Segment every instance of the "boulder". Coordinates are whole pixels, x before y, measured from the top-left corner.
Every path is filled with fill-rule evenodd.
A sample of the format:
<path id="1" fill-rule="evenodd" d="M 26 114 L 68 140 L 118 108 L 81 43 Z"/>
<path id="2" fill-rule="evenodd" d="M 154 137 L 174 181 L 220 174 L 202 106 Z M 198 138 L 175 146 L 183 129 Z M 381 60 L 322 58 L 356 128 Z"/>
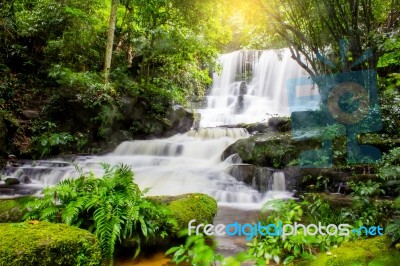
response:
<path id="1" fill-rule="evenodd" d="M 168 114 L 167 119 L 171 122 L 171 126 L 165 130 L 163 134 L 162 133 L 162 137 L 167 137 L 172 136 L 179 133 L 184 133 L 190 130 L 193 125 L 195 116 L 194 112 L 188 109 L 178 106 L 172 111 Z"/>
<path id="2" fill-rule="evenodd" d="M 268 124 L 266 123 L 262 123 L 263 122 L 259 123 L 245 124 L 240 124 L 233 126 L 228 126 L 231 127 L 244 128 L 251 134 L 261 133 L 265 133 L 268 132 Z"/>
<path id="3" fill-rule="evenodd" d="M 277 132 L 286 132 L 291 130 L 291 121 L 289 117 L 272 117 L 268 119 L 268 125 L 271 130 Z"/>
<path id="4" fill-rule="evenodd" d="M 247 163 L 265 167 L 282 168 L 290 164 L 294 164 L 296 160 L 298 160 L 300 153 L 305 150 L 319 149 L 321 145 L 320 141 L 316 139 L 294 140 L 289 132 L 284 133 L 276 132 L 269 132 L 267 133 L 257 134 L 248 138 L 239 140 L 225 149 L 221 157 L 222 160 L 224 160 L 234 153 L 238 153 L 244 163 Z"/>
<path id="5" fill-rule="evenodd" d="M 87 231 L 64 224 L 54 224 L 47 222 L 30 221 L 22 223 L 10 223 L 0 224 L 0 237 L 2 244 L 0 247 L 0 266 L 17 266 L 22 265 L 26 266 L 33 265 L 82 265 L 93 266 L 101 264 L 101 250 L 97 238 Z"/>
<path id="6" fill-rule="evenodd" d="M 7 178 L 3 181 L 8 185 L 16 185 L 20 184 L 20 181 L 16 178 Z"/>
<path id="7" fill-rule="evenodd" d="M 257 167 L 253 165 L 247 164 L 237 164 L 229 166 L 225 171 L 232 176 L 237 180 L 243 182 L 254 189 L 262 193 L 264 193 L 269 190 L 273 190 L 274 186 L 274 174 L 278 170 L 268 167 Z M 288 184 L 285 179 L 285 184 L 288 189 L 293 189 Z"/>
<path id="8" fill-rule="evenodd" d="M 13 222 L 18 222 L 22 221 L 22 217 L 26 212 L 25 204 L 34 198 L 30 197 L 19 197 L 21 198 L 8 199 L 4 199 L 0 200 L 0 223 Z"/>
<path id="9" fill-rule="evenodd" d="M 162 203 L 166 204 L 171 211 L 178 224 L 177 232 L 176 233 L 183 229 L 187 229 L 188 224 L 192 219 L 196 219 L 196 224 L 204 223 L 202 224 L 213 224 L 213 219 L 216 214 L 217 210 L 217 203 L 215 199 L 205 194 L 197 193 L 190 193 L 177 196 L 157 196 L 149 197 L 149 199 Z"/>

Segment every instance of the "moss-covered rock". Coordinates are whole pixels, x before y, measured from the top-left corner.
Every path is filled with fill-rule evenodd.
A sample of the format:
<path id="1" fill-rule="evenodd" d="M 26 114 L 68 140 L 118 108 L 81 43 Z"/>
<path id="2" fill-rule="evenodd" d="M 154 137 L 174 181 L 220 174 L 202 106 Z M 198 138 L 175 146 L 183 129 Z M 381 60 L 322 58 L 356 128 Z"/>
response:
<path id="1" fill-rule="evenodd" d="M 382 152 L 387 152 L 394 147 L 398 147 L 400 144 L 400 139 L 396 138 L 392 138 L 392 137 L 388 135 L 384 135 L 377 133 L 367 133 L 365 134 L 360 134 L 359 137 L 359 143 L 362 144 L 371 145 L 377 147 Z"/>
<path id="2" fill-rule="evenodd" d="M 272 117 L 268 119 L 268 124 L 269 128 L 273 131 L 280 132 L 286 132 L 290 130 L 291 130 L 291 121 L 290 117 Z"/>
<path id="3" fill-rule="evenodd" d="M 301 152 L 306 150 L 315 149 L 319 149 L 322 142 L 316 139 L 295 140 L 289 132 L 284 133 L 276 132 L 267 132 L 269 133 L 257 134 L 246 139 L 239 140 L 227 148 L 222 155 L 222 159 L 228 158 L 231 154 L 238 153 L 244 163 L 248 163 L 260 166 L 279 168 L 285 167 L 298 159 Z"/>
<path id="4" fill-rule="evenodd" d="M 389 248 L 390 240 L 386 235 L 377 237 L 345 243 L 338 248 L 333 250 L 329 253 L 323 253 L 318 255 L 315 261 L 302 263 L 301 265 L 306 266 L 353 266 L 388 266 L 399 265 L 400 261 L 400 250 Z"/>
<path id="5" fill-rule="evenodd" d="M 163 196 L 151 197 L 151 199 L 160 202 L 165 203 L 171 211 L 174 217 L 178 223 L 178 231 L 187 228 L 188 222 L 195 218 L 197 224 L 203 223 L 204 224 L 208 223 L 212 224 L 215 215 L 217 211 L 217 203 L 215 199 L 205 194 L 197 193 L 190 193 L 177 196 Z"/>
<path id="6" fill-rule="evenodd" d="M 21 198 L 10 199 L 6 199 L 0 200 L 0 223 L 11 222 L 20 222 L 23 216 L 26 212 L 25 204 L 33 198 L 31 197 L 19 197 Z"/>
<path id="7" fill-rule="evenodd" d="M 101 261 L 101 252 L 99 243 L 96 237 L 87 231 L 74 227 L 63 224 L 54 224 L 46 222 L 38 222 L 15 223 L 8 223 L 0 224 L 0 237 L 1 241 L 0 252 L 0 266 L 7 266 L 51 265 L 100 265 Z"/>

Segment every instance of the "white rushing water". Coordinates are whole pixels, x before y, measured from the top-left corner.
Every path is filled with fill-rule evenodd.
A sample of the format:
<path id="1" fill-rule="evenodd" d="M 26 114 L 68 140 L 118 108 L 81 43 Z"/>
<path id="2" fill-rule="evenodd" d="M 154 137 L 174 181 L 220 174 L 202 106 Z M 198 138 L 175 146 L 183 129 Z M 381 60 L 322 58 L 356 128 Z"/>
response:
<path id="1" fill-rule="evenodd" d="M 100 156 L 79 157 L 75 160 L 75 165 L 61 161 L 40 161 L 20 167 L 11 175 L 21 180 L 27 177 L 33 182 L 26 187 L 40 187 L 48 185 L 53 185 L 64 179 L 78 176 L 75 166 L 87 171 L 91 171 L 100 175 L 102 171 L 100 163 L 123 164 L 131 166 L 135 174 L 135 180 L 142 189 L 150 187 L 149 195 L 174 195 L 192 192 L 201 192 L 213 196 L 221 203 L 242 205 L 259 203 L 274 197 L 282 197 L 285 193 L 285 178 L 283 173 L 275 173 L 270 177 L 272 190 L 263 194 L 227 173 L 225 169 L 241 159 L 236 155 L 231 156 L 224 161 L 220 159 L 223 151 L 231 144 L 238 140 L 249 136 L 247 130 L 240 128 L 219 128 L 215 126 L 264 121 L 273 114 L 288 114 L 285 90 L 285 81 L 290 78 L 300 77 L 304 75 L 303 71 L 290 57 L 287 50 L 283 50 L 280 57 L 273 51 L 238 51 L 220 56 L 222 71 L 221 76 L 214 74 L 214 84 L 207 98 L 207 106 L 199 110 L 201 117 L 200 128 L 165 139 L 126 141 L 119 144 L 114 151 L 106 155 Z M 252 72 L 252 77 L 247 85 L 241 81 L 242 77 Z"/>
<path id="2" fill-rule="evenodd" d="M 222 55 L 219 60 L 222 67 L 220 75 L 214 73 L 213 79 L 214 81 L 210 93 L 206 96 L 207 104 L 205 108 L 199 110 L 202 117 L 200 124 L 201 127 L 212 127 L 224 125 L 235 125 L 241 123 L 252 123 L 266 121 L 269 117 L 277 115 L 284 116 L 290 116 L 290 111 L 288 107 L 287 88 L 287 81 L 292 79 L 308 77 L 307 73 L 292 59 L 289 49 L 281 49 L 283 50 L 251 51 L 237 51 L 227 54 Z M 316 89 L 312 89 L 312 85 L 300 86 L 296 89 L 296 96 L 298 97 L 318 94 Z M 316 107 L 316 102 L 310 102 L 308 106 L 304 106 L 296 110 L 312 109 Z M 247 84 L 241 80 L 248 80 Z"/>

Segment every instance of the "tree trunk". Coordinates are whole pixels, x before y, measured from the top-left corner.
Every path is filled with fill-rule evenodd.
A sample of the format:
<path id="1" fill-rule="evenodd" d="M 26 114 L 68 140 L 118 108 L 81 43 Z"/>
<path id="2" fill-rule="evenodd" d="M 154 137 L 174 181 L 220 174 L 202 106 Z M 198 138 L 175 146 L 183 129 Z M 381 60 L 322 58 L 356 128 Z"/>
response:
<path id="1" fill-rule="evenodd" d="M 113 48 L 114 37 L 116 20 L 117 8 L 118 8 L 119 0 L 112 0 L 111 3 L 111 7 L 109 23 L 107 38 L 105 57 L 104 68 L 104 74 L 106 84 L 109 80 L 109 77 L 111 65 Z"/>

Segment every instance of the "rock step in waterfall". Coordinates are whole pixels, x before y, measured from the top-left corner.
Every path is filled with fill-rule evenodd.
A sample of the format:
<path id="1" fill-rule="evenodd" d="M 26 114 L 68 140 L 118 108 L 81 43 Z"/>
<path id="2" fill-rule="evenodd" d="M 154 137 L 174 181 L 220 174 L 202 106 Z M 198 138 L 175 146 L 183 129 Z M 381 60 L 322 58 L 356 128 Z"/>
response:
<path id="1" fill-rule="evenodd" d="M 184 134 L 178 134 L 169 138 L 162 139 L 127 141 L 120 143 L 113 152 L 102 156 L 80 156 L 75 158 L 74 162 L 59 160 L 35 161 L 18 167 L 8 166 L 5 175 L 19 180 L 23 183 L 18 191 L 13 191 L 15 186 L 9 186 L 4 191 L 4 184 L 0 184 L 0 193 L 11 195 L 15 193 L 28 194 L 40 190 L 43 186 L 54 185 L 64 179 L 78 176 L 77 167 L 85 172 L 92 171 L 96 175 L 102 175 L 101 163 L 108 163 L 112 165 L 123 164 L 130 166 L 135 174 L 134 179 L 142 189 L 150 187 L 149 195 L 174 195 L 193 192 L 205 193 L 216 198 L 220 204 L 257 204 L 275 196 L 289 196 L 285 191 L 285 175 L 274 170 L 264 172 L 259 178 L 265 181 L 251 184 L 241 179 L 240 168 L 241 160 L 238 155 L 234 154 L 222 161 L 220 156 L 226 148 L 239 139 L 248 137 L 249 133 L 243 128 L 226 128 L 217 126 L 241 123 L 259 122 L 267 119 L 272 113 L 287 113 L 283 90 L 285 79 L 296 77 L 302 74 L 301 69 L 294 62 L 289 60 L 287 51 L 284 50 L 282 60 L 272 51 L 239 51 L 220 56 L 223 69 L 220 76 L 214 74 L 214 84 L 207 98 L 207 106 L 199 111 L 201 115 L 200 128 L 193 129 Z M 248 83 L 243 82 L 246 77 Z"/>

